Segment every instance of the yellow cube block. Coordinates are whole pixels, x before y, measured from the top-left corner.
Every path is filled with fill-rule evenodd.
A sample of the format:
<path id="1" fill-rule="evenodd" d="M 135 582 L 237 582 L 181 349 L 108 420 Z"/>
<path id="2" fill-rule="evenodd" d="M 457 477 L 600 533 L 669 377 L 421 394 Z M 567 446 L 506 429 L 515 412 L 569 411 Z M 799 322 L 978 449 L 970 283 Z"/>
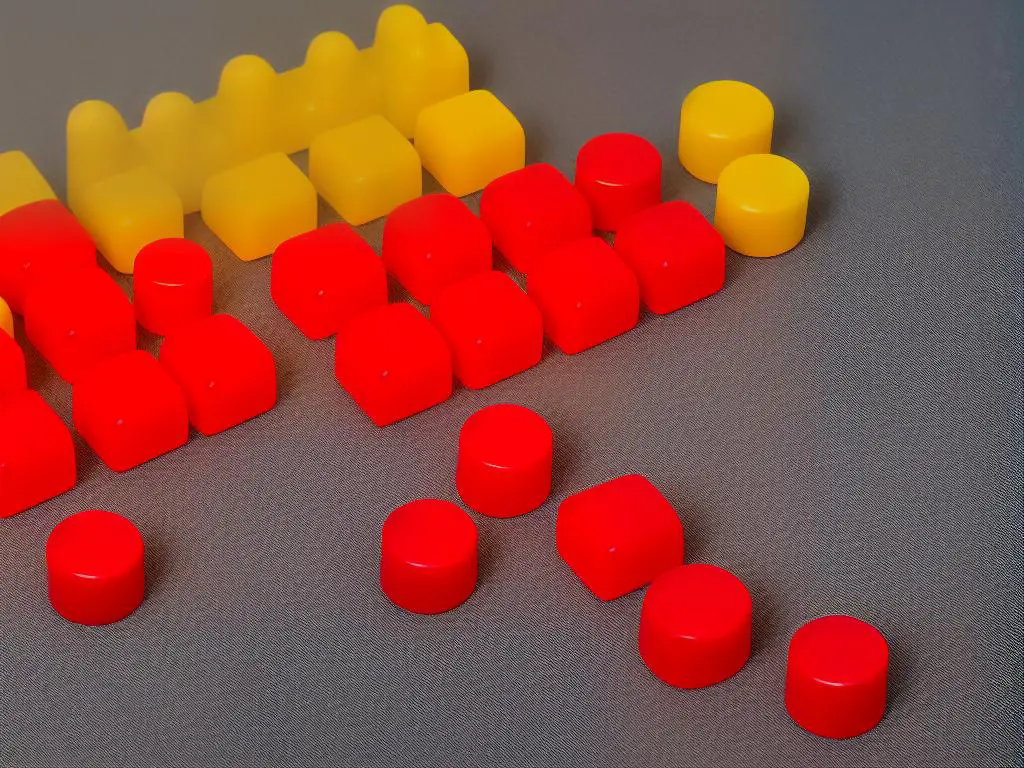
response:
<path id="1" fill-rule="evenodd" d="M 56 195 L 48 183 L 27 155 L 20 151 L 0 152 L 0 215 L 30 203 L 42 200 L 56 199 Z"/>
<path id="2" fill-rule="evenodd" d="M 388 214 L 396 207 L 422 194 L 422 169 L 419 156 L 407 139 L 385 118 L 375 115 L 324 133 L 314 140 L 309 155 L 310 178 L 319 194 L 350 224 L 359 225 Z"/>
<path id="3" fill-rule="evenodd" d="M 415 144 L 424 166 L 446 190 L 458 197 L 480 190 L 494 179 L 523 167 L 525 163 L 525 133 L 519 121 L 491 92 L 475 90 L 425 107 L 418 115 L 415 132 Z"/>
<path id="4" fill-rule="evenodd" d="M 0 330 L 6 333 L 13 338 L 14 333 L 13 316 L 12 311 L 6 301 L 2 298 L 0 298 Z"/>
<path id="5" fill-rule="evenodd" d="M 270 255 L 284 241 L 317 227 L 317 194 L 311 182 L 284 153 L 272 153 L 218 174 L 208 180 L 202 193 L 201 212 L 203 221 L 241 260 L 248 261 Z"/>

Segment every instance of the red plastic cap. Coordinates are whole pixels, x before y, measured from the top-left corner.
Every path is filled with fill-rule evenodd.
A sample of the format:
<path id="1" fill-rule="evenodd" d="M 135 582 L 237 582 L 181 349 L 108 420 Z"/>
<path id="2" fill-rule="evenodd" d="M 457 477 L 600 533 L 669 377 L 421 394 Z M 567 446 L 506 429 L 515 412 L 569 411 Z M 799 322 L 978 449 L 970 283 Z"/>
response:
<path id="1" fill-rule="evenodd" d="M 654 580 L 646 594 L 642 605 L 639 634 L 639 653 L 648 668 L 666 684 L 681 688 L 701 688 L 719 683 L 734 675 L 744 666 L 750 655 L 752 623 L 752 602 L 749 592 L 740 580 L 730 572 L 712 565 L 692 564 L 679 566 L 665 572 Z"/>
<path id="2" fill-rule="evenodd" d="M 213 271 L 210 256 L 201 245 L 183 238 L 168 238 L 155 241 L 142 248 L 135 262 L 133 281 L 136 319 L 143 328 L 158 335 L 165 335 L 179 327 L 206 317 L 212 313 L 213 295 Z"/>
<path id="3" fill-rule="evenodd" d="M 538 508 L 548 497 L 552 484 L 553 434 L 546 421 L 533 411 L 517 405 L 501 404 L 487 407 L 470 416 L 461 428 L 456 476 L 457 487 L 461 498 L 471 509 L 485 515 L 504 518 L 524 514 Z"/>
<path id="4" fill-rule="evenodd" d="M 27 385 L 26 366 L 23 351 L 16 341 L 0 329 L 0 401 L 7 396 L 26 390 Z"/>
<path id="5" fill-rule="evenodd" d="M 127 519 L 112 512 L 100 510 L 87 510 L 68 517 L 53 528 L 46 545 L 46 562 L 50 603 L 59 615 L 71 622 L 93 626 L 109 624 L 127 617 L 142 603 L 145 589 L 143 540 L 137 528 Z"/>
<path id="6" fill-rule="evenodd" d="M 622 133 L 610 133 L 593 138 L 582 147 L 577 157 L 575 184 L 590 204 L 594 218 L 594 225 L 598 230 L 614 232 L 629 218 L 639 211 L 661 202 L 662 161 L 657 149 L 647 140 L 635 135 Z"/>
<path id="7" fill-rule="evenodd" d="M 475 589 L 478 572 L 478 535 L 476 525 L 466 512 L 450 502 L 435 500 L 418 500 L 397 508 L 389 516 L 382 527 L 380 579 L 383 592 L 394 605 L 414 613 L 435 614 L 452 609 L 463 603 Z"/>
<path id="8" fill-rule="evenodd" d="M 877 725 L 885 714 L 889 650 L 884 636 L 873 626 L 858 619 L 846 616 L 827 616 L 807 622 L 794 634 L 789 647 L 785 700 L 788 713 L 797 724 L 816 735 L 836 739 L 850 738 L 865 733 Z"/>

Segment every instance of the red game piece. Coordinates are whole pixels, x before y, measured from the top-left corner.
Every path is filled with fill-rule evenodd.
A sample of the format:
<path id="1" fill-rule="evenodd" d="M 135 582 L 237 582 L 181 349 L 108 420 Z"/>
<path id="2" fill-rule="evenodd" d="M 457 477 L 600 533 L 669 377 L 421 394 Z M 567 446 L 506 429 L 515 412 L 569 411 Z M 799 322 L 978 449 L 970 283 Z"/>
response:
<path id="1" fill-rule="evenodd" d="M 619 229 L 615 242 L 615 249 L 637 275 L 643 302 L 650 311 L 659 314 L 667 314 L 714 294 L 722 288 L 725 278 L 725 247 L 722 237 L 693 206 L 680 200 L 660 204 L 636 213 Z"/>
<path id="2" fill-rule="evenodd" d="M 877 725 L 885 714 L 889 650 L 884 636 L 872 625 L 849 616 L 825 616 L 804 624 L 793 636 L 789 648 L 785 700 L 788 713 L 797 724 L 816 735 L 836 739 L 850 738 L 865 733 Z"/>
<path id="3" fill-rule="evenodd" d="M 443 402 L 451 395 L 453 371 L 450 351 L 439 331 L 419 312 L 409 304 L 393 304 L 373 309 L 354 318 L 338 334 L 336 346 L 336 376 L 340 384 L 378 427 L 383 427 L 406 418 Z"/>
<path id="4" fill-rule="evenodd" d="M 575 183 L 592 207 L 595 227 L 599 230 L 614 232 L 629 218 L 639 211 L 661 202 L 662 161 L 657 149 L 647 140 L 632 134 L 610 133 L 594 137 L 582 147 L 577 157 Z"/>
<path id="5" fill-rule="evenodd" d="M 648 589 L 642 605 L 639 634 L 639 653 L 650 670 L 666 684 L 681 688 L 701 688 L 722 682 L 737 673 L 745 664 L 750 655 L 752 623 L 752 600 L 747 589 L 739 579 L 727 570 L 708 564 L 677 565 L 661 574 Z"/>
<path id="6" fill-rule="evenodd" d="M 190 422 L 202 434 L 209 436 L 233 427 L 268 411 L 274 407 L 277 395 L 276 368 L 270 349 L 248 328 L 233 316 L 217 314 L 180 328 L 166 337 L 160 350 L 159 361 L 181 388 L 185 396 Z"/>
<path id="7" fill-rule="evenodd" d="M 133 308 L 124 292 L 106 272 L 94 266 L 73 270 L 50 276 L 46 283 L 38 283 L 28 295 L 24 305 L 26 334 L 34 346 L 63 379 L 71 383 L 88 367 L 105 358 L 136 349 L 136 326 Z"/>
<path id="8" fill-rule="evenodd" d="M 543 346 L 543 325 L 540 311 L 531 299 L 505 273 L 486 271 L 469 277 L 448 287 L 438 295 L 430 310 L 430 318 L 448 341 L 452 352 L 456 377 L 469 389 L 482 389 L 540 363 Z"/>
<path id="9" fill-rule="evenodd" d="M 0 293 L 15 312 L 24 313 L 24 300 L 33 287 L 63 273 L 82 267 L 96 266 L 96 247 L 90 236 L 70 211 L 57 201 L 50 199 L 27 204 L 0 216 Z"/>
<path id="10" fill-rule="evenodd" d="M 641 475 L 629 475 L 615 479 L 568 497 L 560 506 L 556 524 L 556 544 L 560 556 L 595 596 L 603 600 L 612 600 L 640 588 L 666 570 L 682 563 L 684 550 L 683 527 L 674 509 L 651 482 Z"/>
<path id="11" fill-rule="evenodd" d="M 74 445 L 69 430 L 38 393 L 29 389 L 0 398 L 0 518 L 9 517 L 61 494 L 74 487 L 76 480 L 76 467 Z"/>
<path id="12" fill-rule="evenodd" d="M 538 508 L 548 498 L 552 482 L 553 432 L 544 419 L 533 411 L 517 405 L 501 404 L 487 407 L 473 414 L 463 425 L 460 434 L 456 479 L 459 496 L 472 509 L 487 516 L 505 518 L 524 514 Z"/>
<path id="13" fill-rule="evenodd" d="M 148 331 L 160 335 L 165 335 L 182 325 L 207 317 L 212 313 L 213 295 L 213 271 L 210 256 L 201 245 L 183 238 L 164 238 L 144 246 L 136 258 L 133 277 L 135 314 L 139 324 Z"/>
<path id="14" fill-rule="evenodd" d="M 349 226 L 343 223 L 335 223 L 290 239 L 277 248 L 273 256 L 271 276 L 271 296 L 278 307 L 308 339 L 322 339 L 335 334 L 345 322 L 361 312 L 387 303 L 388 295 L 387 278 L 384 266 L 371 247 Z"/>
<path id="15" fill-rule="evenodd" d="M 460 199 L 448 194 L 433 194 L 414 199 L 396 208 L 387 218 L 383 231 L 382 256 L 386 267 L 417 301 L 429 306 L 442 288 L 475 273 L 492 269 L 492 241 L 487 228 Z"/>
<path id="16" fill-rule="evenodd" d="M 9 336 L 4 332 L 0 331 L 0 400 L 7 396 L 25 390 L 27 383 L 25 359 L 21 347 Z"/>
<path id="17" fill-rule="evenodd" d="M 496 249 L 519 271 L 528 273 L 536 262 L 550 251 L 575 240 L 591 236 L 593 228 L 590 206 L 579 190 L 551 165 L 539 162 L 495 179 L 484 190 L 480 199 L 480 216 L 491 232 Z"/>
<path id="18" fill-rule="evenodd" d="M 143 540 L 137 528 L 127 519 L 112 512 L 101 510 L 86 510 L 64 519 L 51 532 L 46 545 L 46 560 L 49 600 L 55 611 L 66 620 L 83 625 L 95 626 L 113 623 L 130 615 L 142 603 L 145 588 Z"/>
<path id="19" fill-rule="evenodd" d="M 550 339 L 566 354 L 577 354 L 634 328 L 639 318 L 640 293 L 636 277 L 621 258 L 600 238 L 593 237 L 576 241 L 553 252 L 527 276 L 527 292 L 541 309 L 545 331 Z"/>
<path id="20" fill-rule="evenodd" d="M 411 612 L 421 614 L 437 614 L 453 609 L 469 598 L 475 588 L 478 574 L 478 535 L 476 525 L 467 513 L 452 503 L 438 500 L 419 500 L 398 507 L 387 518 L 382 528 L 380 578 L 381 588 L 389 600 L 397 606 Z"/>

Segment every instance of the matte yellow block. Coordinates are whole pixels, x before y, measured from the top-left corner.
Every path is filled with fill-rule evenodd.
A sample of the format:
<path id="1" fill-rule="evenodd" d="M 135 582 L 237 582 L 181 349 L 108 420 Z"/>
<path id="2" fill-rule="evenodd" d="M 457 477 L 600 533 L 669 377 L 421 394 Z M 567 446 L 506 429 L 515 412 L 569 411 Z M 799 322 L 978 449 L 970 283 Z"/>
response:
<path id="1" fill-rule="evenodd" d="M 48 183 L 27 155 L 20 151 L 0 152 L 0 215 L 33 202 L 50 199 L 56 199 L 56 195 Z"/>
<path id="2" fill-rule="evenodd" d="M 770 152 L 774 117 L 774 109 L 769 99 L 758 89 L 743 82 L 724 80 L 705 83 L 692 90 L 683 102 L 681 110 L 678 150 L 679 159 L 684 168 L 697 178 L 710 183 L 716 183 L 722 170 L 734 160 L 745 155 Z"/>
<path id="3" fill-rule="evenodd" d="M 770 257 L 789 251 L 799 243 L 805 232 L 809 193 L 809 182 L 807 176 L 795 163 L 778 155 L 766 154 L 753 154 L 736 159 L 721 172 L 718 183 L 714 223 L 729 248 L 743 255 L 761 257 Z"/>
<path id="4" fill-rule="evenodd" d="M 203 190 L 201 210 L 203 221 L 241 260 L 248 261 L 270 255 L 284 240 L 317 228 L 317 194 L 311 182 L 284 153 L 273 153 L 216 175 L 207 182 Z"/>
<path id="5" fill-rule="evenodd" d="M 523 167 L 525 163 L 525 132 L 516 117 L 489 91 L 475 90 L 432 105 L 421 111 L 416 125 L 415 144 L 424 166 L 448 192 L 460 196 L 476 192 L 498 177 Z"/>
<path id="6" fill-rule="evenodd" d="M 0 298 L 0 330 L 6 333 L 13 338 L 14 334 L 13 315 L 9 306 L 3 298 Z"/>

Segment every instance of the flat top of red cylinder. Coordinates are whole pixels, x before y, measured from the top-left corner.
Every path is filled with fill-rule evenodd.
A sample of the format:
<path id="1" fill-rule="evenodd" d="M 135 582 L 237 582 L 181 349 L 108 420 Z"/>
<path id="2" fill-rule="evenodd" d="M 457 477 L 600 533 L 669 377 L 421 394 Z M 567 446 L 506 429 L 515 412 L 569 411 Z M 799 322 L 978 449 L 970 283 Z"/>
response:
<path id="1" fill-rule="evenodd" d="M 499 404 L 484 408 L 469 417 L 463 425 L 460 437 L 462 449 L 472 451 L 475 457 L 498 469 L 519 466 L 543 460 L 552 453 L 553 435 L 548 423 L 540 416 L 528 408 L 511 404 Z"/>
<path id="2" fill-rule="evenodd" d="M 728 636 L 743 626 L 752 612 L 752 602 L 749 592 L 740 580 L 727 570 L 709 564 L 691 564 L 676 567 L 659 576 L 650 586 L 645 596 L 643 606 L 645 619 L 655 624 L 665 633 L 681 638 L 704 639 Z"/>
<path id="3" fill-rule="evenodd" d="M 60 522 L 52 531 L 46 544 L 46 561 L 54 570 L 70 572 L 80 577 L 101 579 L 119 575 L 136 566 L 143 556 L 143 540 L 137 528 L 129 520 L 115 513 L 103 510 L 87 510 L 73 515 Z"/>
<path id="4" fill-rule="evenodd" d="M 581 148 L 577 157 L 577 181 L 581 173 L 606 185 L 620 185 L 625 186 L 643 182 L 655 174 L 661 175 L 661 158 L 657 149 L 648 140 L 634 134 L 622 133 L 608 133 L 592 138 Z"/>
<path id="5" fill-rule="evenodd" d="M 382 530 L 382 548 L 384 556 L 426 568 L 446 566 L 461 561 L 477 547 L 477 527 L 467 513 L 455 504 L 441 500 L 426 499 L 414 501 L 397 508 L 387 517 Z"/>
<path id="6" fill-rule="evenodd" d="M 789 652 L 790 664 L 823 683 L 839 686 L 856 684 L 885 673 L 888 665 L 888 645 L 883 635 L 873 625 L 849 616 L 836 615 L 823 617 L 810 621 L 797 630 L 792 639 Z"/>

